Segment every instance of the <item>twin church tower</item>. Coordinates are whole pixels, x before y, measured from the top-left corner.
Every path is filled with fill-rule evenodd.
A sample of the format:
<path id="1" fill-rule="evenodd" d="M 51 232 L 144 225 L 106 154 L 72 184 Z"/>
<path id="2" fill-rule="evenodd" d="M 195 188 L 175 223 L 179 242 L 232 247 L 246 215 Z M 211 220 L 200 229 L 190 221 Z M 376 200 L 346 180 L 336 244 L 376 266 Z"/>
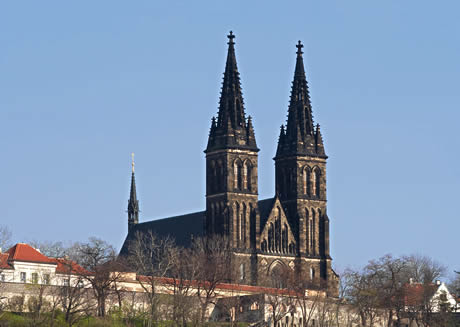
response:
<path id="1" fill-rule="evenodd" d="M 258 200 L 258 150 L 251 116 L 246 116 L 235 52 L 235 37 L 231 31 L 228 37 L 228 51 L 217 118 L 213 116 L 206 151 L 206 211 L 139 223 L 139 206 L 136 194 L 133 170 L 128 211 L 128 235 L 121 251 L 127 253 L 129 242 L 137 232 L 153 231 L 159 235 L 174 237 L 179 245 L 188 246 L 194 236 L 226 235 L 234 248 L 234 255 L 240 266 L 240 280 L 248 284 L 264 284 L 265 277 L 281 275 L 284 269 L 292 269 L 314 284 L 327 285 L 332 292 L 336 293 L 337 277 L 331 267 L 331 259 L 329 251 L 329 221 L 326 208 L 326 156 L 319 125 L 314 125 L 308 87 L 304 67 L 301 41 L 297 45 L 297 56 L 286 125 L 281 127 L 275 159 L 276 190 L 274 198 Z"/>

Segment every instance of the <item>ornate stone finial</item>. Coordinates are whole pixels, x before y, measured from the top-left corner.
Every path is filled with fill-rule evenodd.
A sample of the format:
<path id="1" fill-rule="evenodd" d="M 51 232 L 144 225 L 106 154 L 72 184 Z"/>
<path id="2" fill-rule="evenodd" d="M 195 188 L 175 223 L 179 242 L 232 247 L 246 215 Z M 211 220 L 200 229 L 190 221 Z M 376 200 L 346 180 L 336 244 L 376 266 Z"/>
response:
<path id="1" fill-rule="evenodd" d="M 136 172 L 135 171 L 135 167 L 134 156 L 134 152 L 131 153 L 132 163 L 132 173 Z"/>
<path id="2" fill-rule="evenodd" d="M 299 39 L 297 46 L 296 44 L 297 49 L 298 49 L 296 53 L 298 54 L 296 55 L 302 55 L 303 53 L 301 49 L 304 47 L 300 40 Z"/>
<path id="3" fill-rule="evenodd" d="M 230 45 L 234 45 L 235 44 L 233 40 L 235 37 L 235 36 L 231 30 L 229 33 L 229 35 L 227 35 L 227 36 L 229 40 L 228 44 Z"/>

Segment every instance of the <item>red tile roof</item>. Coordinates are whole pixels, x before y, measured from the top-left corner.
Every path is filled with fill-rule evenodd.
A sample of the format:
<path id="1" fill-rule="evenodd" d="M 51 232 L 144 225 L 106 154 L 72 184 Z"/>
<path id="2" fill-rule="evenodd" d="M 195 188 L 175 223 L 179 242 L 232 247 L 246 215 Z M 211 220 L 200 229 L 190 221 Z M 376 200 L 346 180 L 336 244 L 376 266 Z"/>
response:
<path id="1" fill-rule="evenodd" d="M 51 260 L 53 260 L 57 263 L 56 272 L 56 273 L 65 274 L 85 275 L 89 275 L 91 273 L 85 269 L 72 260 L 61 258 L 54 258 Z"/>
<path id="2" fill-rule="evenodd" d="M 438 288 L 438 286 L 432 283 L 428 284 L 415 283 L 413 284 L 404 284 L 404 297 L 406 306 L 410 306 L 423 305 L 425 302 L 430 300 L 435 293 Z"/>
<path id="3" fill-rule="evenodd" d="M 0 253 L 0 270 L 9 269 L 13 269 L 13 267 L 8 264 L 9 253 Z"/>
<path id="4" fill-rule="evenodd" d="M 39 263 L 56 264 L 55 261 L 42 254 L 31 246 L 27 244 L 22 243 L 18 243 L 6 252 L 9 254 L 8 262 L 15 261 L 34 262 Z"/>

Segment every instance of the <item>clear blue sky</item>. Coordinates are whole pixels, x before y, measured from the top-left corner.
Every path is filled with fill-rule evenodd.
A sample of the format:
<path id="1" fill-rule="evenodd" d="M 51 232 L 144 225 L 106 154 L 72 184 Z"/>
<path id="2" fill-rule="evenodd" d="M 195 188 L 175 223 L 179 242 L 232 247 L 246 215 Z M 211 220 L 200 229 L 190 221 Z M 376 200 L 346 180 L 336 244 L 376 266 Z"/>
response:
<path id="1" fill-rule="evenodd" d="M 257 141 L 260 148 L 259 171 L 260 199 L 274 195 L 274 155 L 280 125 L 285 121 L 294 65 L 297 39 L 303 41 L 315 121 L 321 124 L 328 155 L 328 212 L 331 219 L 331 248 L 336 267 L 356 266 L 384 254 L 420 253 L 434 257 L 452 269 L 460 269 L 458 260 L 460 160 L 459 148 L 460 94 L 460 3 L 456 1 L 387 0 L 383 1 L 210 1 L 2 1 L 0 11 L 0 223 L 10 227 L 17 241 L 38 240 L 85 240 L 94 234 L 120 247 L 127 230 L 126 212 L 130 174 L 130 152 L 136 152 L 136 172 L 142 221 L 204 209 L 204 153 L 211 118 L 216 112 L 226 53 L 227 32 L 232 29 L 236 35 L 236 48 L 247 112 L 253 116 Z"/>

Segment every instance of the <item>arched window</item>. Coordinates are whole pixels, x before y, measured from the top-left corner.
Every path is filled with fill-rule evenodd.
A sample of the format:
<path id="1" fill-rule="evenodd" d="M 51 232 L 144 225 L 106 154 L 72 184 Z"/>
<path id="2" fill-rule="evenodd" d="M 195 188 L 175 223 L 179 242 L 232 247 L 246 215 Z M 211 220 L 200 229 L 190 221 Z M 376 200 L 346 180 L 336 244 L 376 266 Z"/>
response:
<path id="1" fill-rule="evenodd" d="M 240 241 L 242 238 L 242 232 L 241 219 L 241 215 L 240 206 L 238 202 L 236 202 L 235 207 L 235 215 L 236 221 L 237 235 L 238 245 L 240 245 Z"/>
<path id="2" fill-rule="evenodd" d="M 289 252 L 290 254 L 294 254 L 295 252 L 295 245 L 292 243 L 290 243 L 289 246 Z"/>
<path id="3" fill-rule="evenodd" d="M 277 219 L 275 221 L 275 250 L 276 252 L 280 252 L 281 248 L 281 226 L 280 219 L 278 216 Z"/>
<path id="4" fill-rule="evenodd" d="M 318 168 L 316 168 L 314 174 L 314 179 L 315 181 L 314 186 L 315 192 L 315 196 L 320 197 L 320 193 L 321 191 L 320 187 L 321 181 L 321 170 Z"/>
<path id="5" fill-rule="evenodd" d="M 263 252 L 267 252 L 267 241 L 268 240 L 264 239 L 261 244 L 261 249 Z"/>
<path id="6" fill-rule="evenodd" d="M 286 286 L 286 278 L 285 274 L 284 267 L 281 263 L 277 262 L 273 265 L 273 266 L 270 272 L 271 282 L 272 282 L 272 286 L 276 288 L 285 288 Z"/>
<path id="7" fill-rule="evenodd" d="M 312 245 L 312 239 L 313 235 L 312 228 L 312 220 L 310 216 L 310 213 L 308 208 L 306 208 L 305 211 L 305 215 L 306 229 L 307 227 L 306 234 L 306 240 L 307 244 L 306 244 L 308 253 L 311 253 Z"/>
<path id="8" fill-rule="evenodd" d="M 316 210 L 312 209 L 312 217 L 310 221 L 310 246 L 311 252 L 312 254 L 316 254 L 316 245 L 315 236 L 316 222 L 315 211 Z"/>
<path id="9" fill-rule="evenodd" d="M 247 212 L 247 208 L 245 203 L 243 203 L 243 208 L 241 217 L 242 223 L 242 239 L 244 246 L 246 243 L 246 228 Z"/>
<path id="10" fill-rule="evenodd" d="M 268 250 L 269 252 L 273 252 L 274 250 L 274 226 L 271 222 L 268 231 Z"/>
<path id="11" fill-rule="evenodd" d="M 237 189 L 238 187 L 238 176 L 239 172 L 238 165 L 237 161 L 235 160 L 233 164 L 234 180 L 234 189 Z"/>
<path id="12" fill-rule="evenodd" d="M 243 281 L 245 278 L 245 265 L 243 262 L 240 266 L 240 281 Z"/>
<path id="13" fill-rule="evenodd" d="M 243 181 L 242 170 L 242 166 L 241 162 L 238 162 L 237 165 L 237 186 L 238 190 L 242 190 L 243 188 Z"/>
<path id="14" fill-rule="evenodd" d="M 312 281 L 315 277 L 315 270 L 312 266 L 310 269 L 310 278 Z"/>
<path id="15" fill-rule="evenodd" d="M 288 228 L 287 224 L 284 224 L 282 234 L 282 252 L 284 253 L 288 253 Z"/>
<path id="16" fill-rule="evenodd" d="M 310 169 L 306 166 L 303 171 L 303 194 L 308 195 L 310 195 L 311 183 Z"/>
<path id="17" fill-rule="evenodd" d="M 251 188 L 252 170 L 252 165 L 250 161 L 246 161 L 245 166 L 245 189 L 248 189 L 246 190 L 251 191 L 252 186 Z"/>
<path id="18" fill-rule="evenodd" d="M 243 190 L 243 182 L 244 178 L 243 174 L 245 174 L 245 172 L 243 170 L 243 165 L 240 159 L 236 159 L 233 164 L 234 180 L 234 189 L 241 190 Z"/>

